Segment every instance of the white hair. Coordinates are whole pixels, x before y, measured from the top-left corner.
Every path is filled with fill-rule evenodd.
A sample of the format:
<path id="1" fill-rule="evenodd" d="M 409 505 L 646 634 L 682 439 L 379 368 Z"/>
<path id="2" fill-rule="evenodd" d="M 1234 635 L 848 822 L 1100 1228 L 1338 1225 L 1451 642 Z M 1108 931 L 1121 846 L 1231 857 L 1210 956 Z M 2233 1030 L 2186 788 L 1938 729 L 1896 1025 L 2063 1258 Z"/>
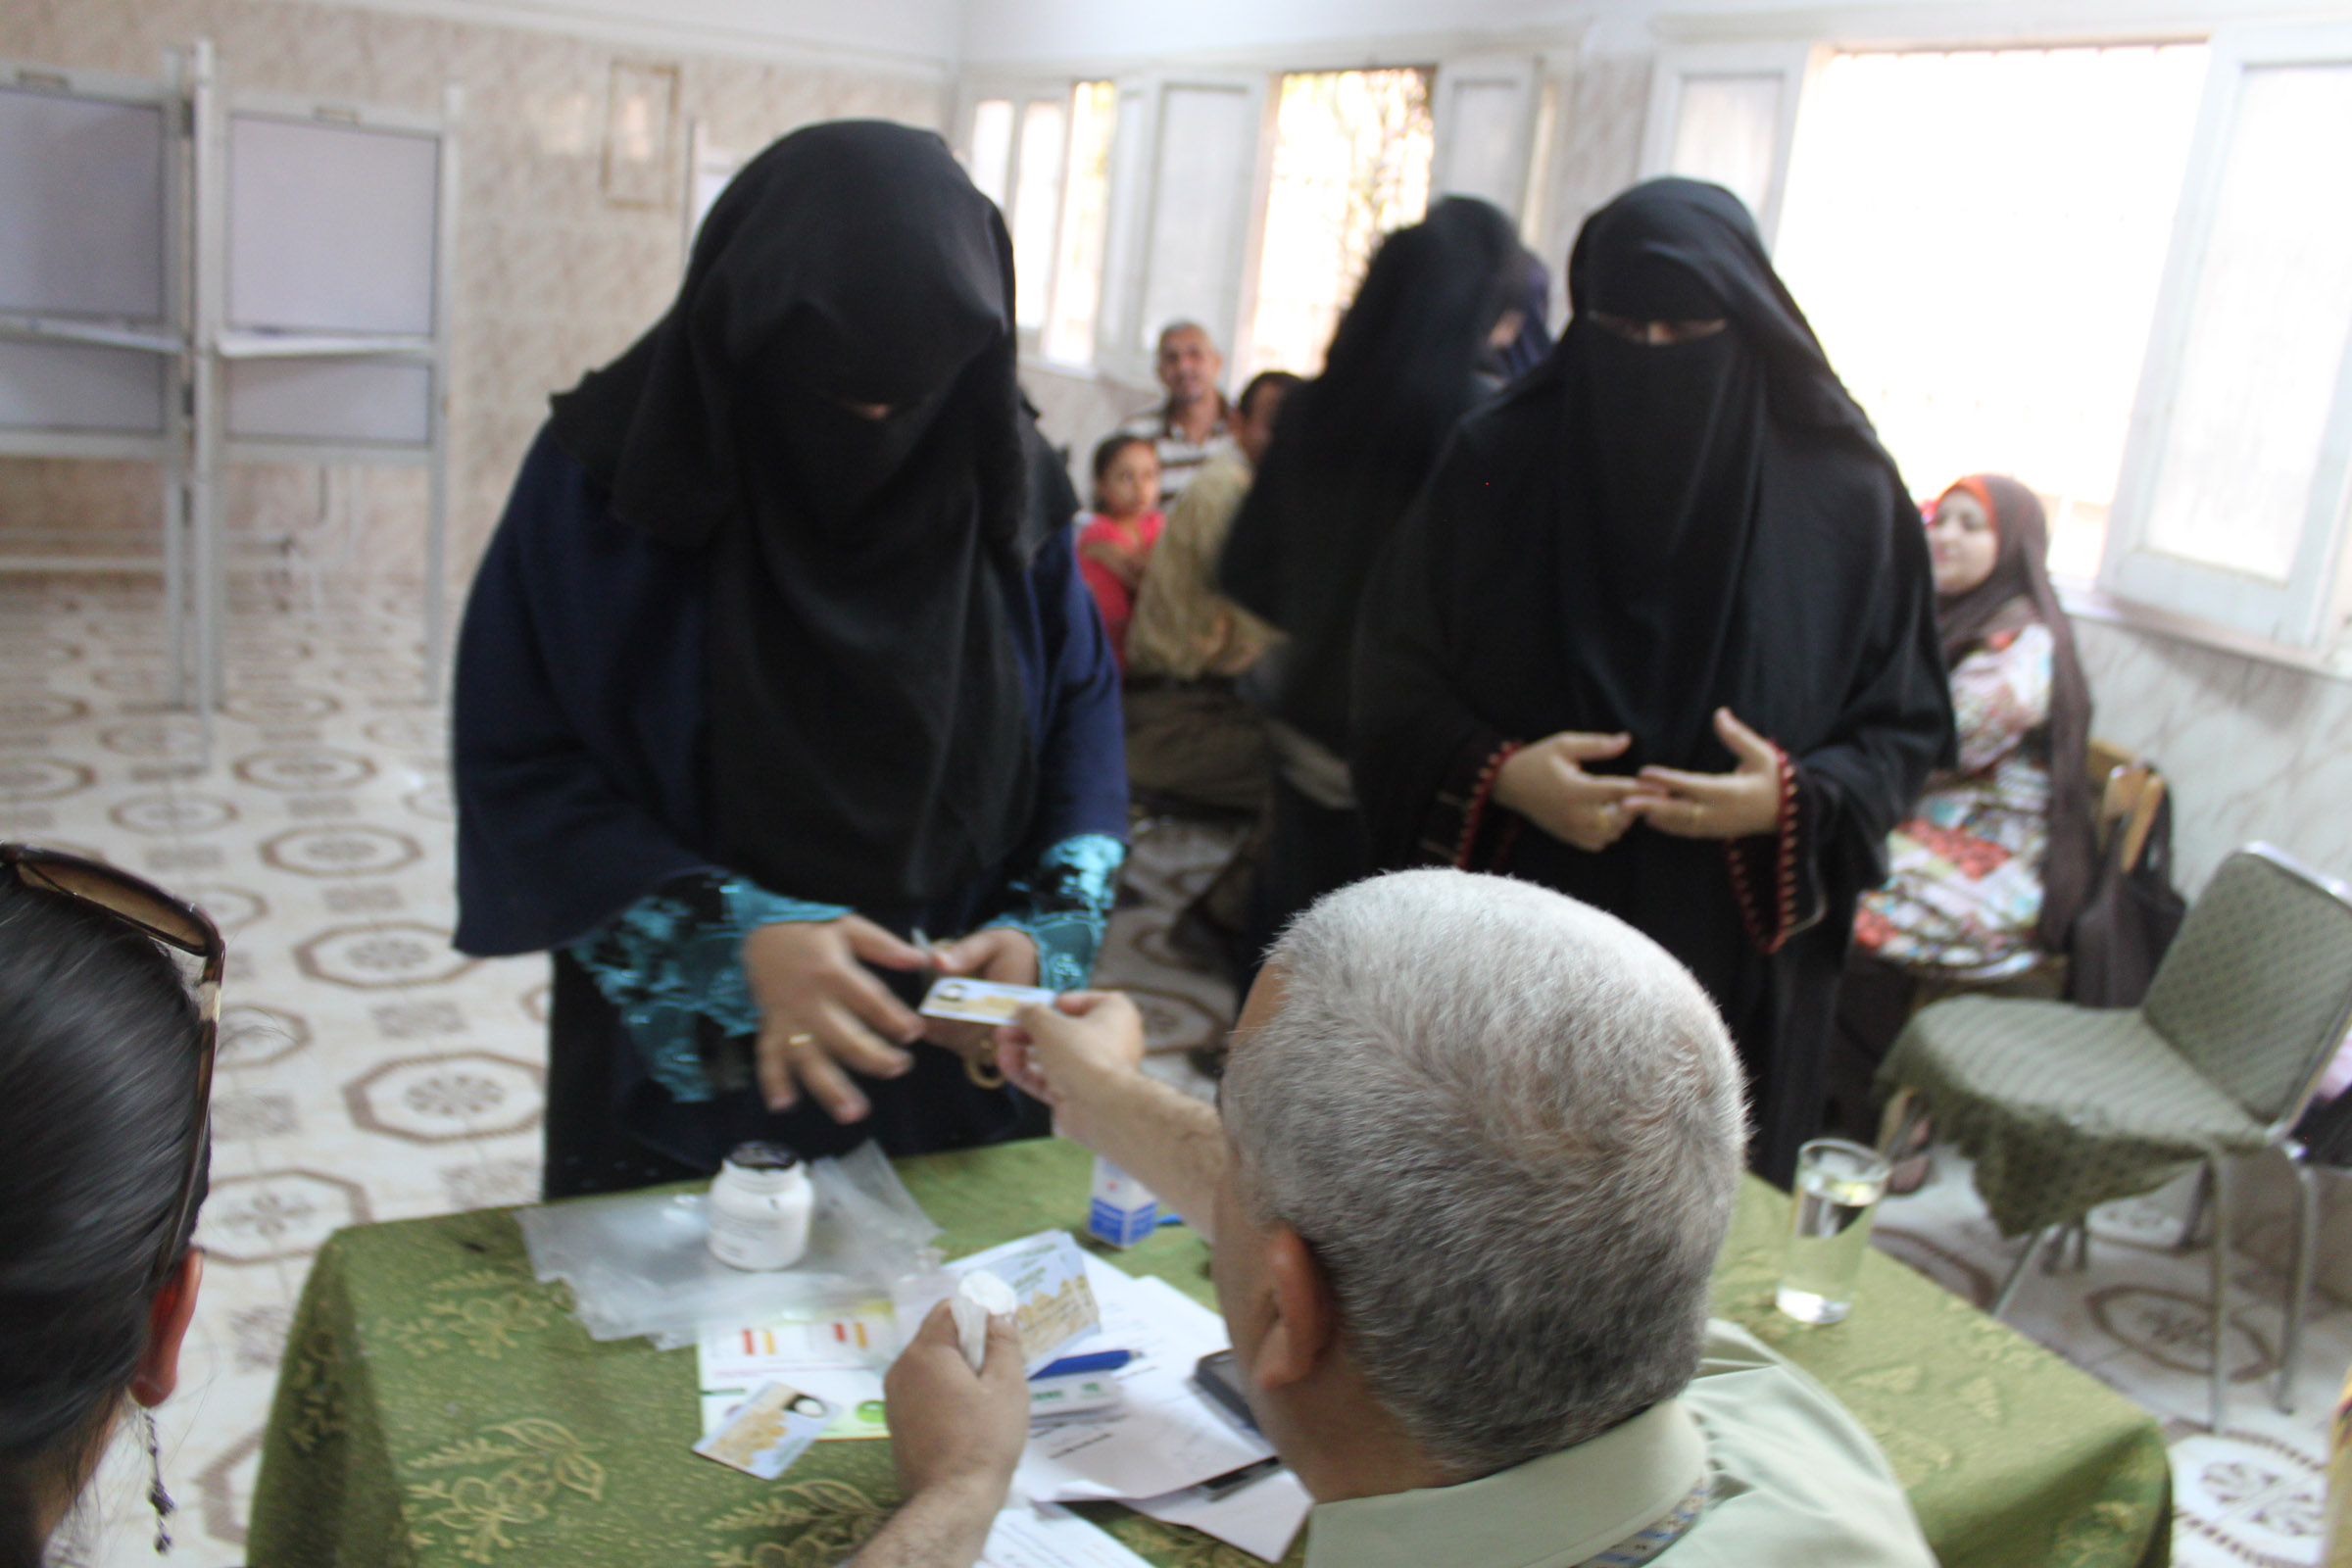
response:
<path id="1" fill-rule="evenodd" d="M 1299 1234 L 1335 1284 L 1344 1334 L 1375 1396 L 1433 1458 L 1467 1475 L 1487 1474 L 1585 1441 L 1681 1390 L 1697 1368 L 1712 1270 L 1735 1201 L 1744 1137 L 1740 1072 L 1729 1038 L 1703 989 L 1661 948 L 1611 915 L 1529 883 L 1446 869 L 1374 877 L 1323 898 L 1290 926 L 1267 958 L 1285 990 L 1275 1014 L 1233 1052 L 1220 1096 L 1244 1204 Z"/>

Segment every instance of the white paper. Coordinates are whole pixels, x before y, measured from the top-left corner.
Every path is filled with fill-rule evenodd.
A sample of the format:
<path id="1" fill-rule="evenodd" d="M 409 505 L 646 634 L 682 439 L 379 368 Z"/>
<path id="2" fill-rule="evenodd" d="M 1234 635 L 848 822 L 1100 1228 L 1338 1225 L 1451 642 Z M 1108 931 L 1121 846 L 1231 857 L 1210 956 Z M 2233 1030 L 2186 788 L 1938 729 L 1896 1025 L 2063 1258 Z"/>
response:
<path id="1" fill-rule="evenodd" d="M 1199 1357 L 1229 1348 L 1222 1319 L 1156 1278 L 1136 1279 L 1090 1255 L 1085 1265 L 1103 1318 L 1100 1334 L 1066 1348 L 1068 1353 L 1084 1353 L 1089 1348 L 1132 1349 L 1138 1356 L 1116 1374 L 1127 1398 L 1121 1414 L 1100 1423 L 1074 1420 L 1033 1434 L 1015 1478 L 1015 1490 L 1039 1501 L 1104 1500 L 1154 1497 L 1200 1484 L 1267 1456 L 1272 1450 L 1205 1400 L 1190 1379 Z"/>
<path id="2" fill-rule="evenodd" d="M 902 1344 L 916 1333 L 936 1303 L 951 1297 L 968 1275 L 987 1272 L 1008 1287 L 1018 1304 L 1015 1311 L 1025 1353 L 1025 1372 L 1032 1374 L 1066 1352 L 1067 1346 L 1090 1338 L 1100 1323 L 1100 1311 L 1085 1254 L 1067 1231 L 1049 1231 L 950 1262 L 931 1275 L 900 1281 L 891 1293 Z"/>
<path id="3" fill-rule="evenodd" d="M 879 1407 L 883 1395 L 882 1373 L 897 1335 L 890 1304 L 876 1299 L 843 1314 L 792 1313 L 761 1323 L 707 1331 L 698 1339 L 698 1375 L 706 1438 L 752 1390 L 770 1380 L 782 1380 L 836 1406 L 841 1415 L 825 1436 L 829 1439 L 860 1439 L 884 1436 Z"/>
<path id="4" fill-rule="evenodd" d="M 1126 1505 L 1156 1520 L 1200 1530 L 1269 1563 L 1280 1562 L 1306 1519 L 1312 1500 L 1293 1472 L 1284 1468 L 1218 1501 L 1209 1501 L 1197 1487 L 1154 1497 L 1129 1500 Z"/>
<path id="5" fill-rule="evenodd" d="M 1147 1562 L 1092 1523 L 1049 1502 L 1031 1506 L 1017 1503 L 1000 1512 L 984 1548 L 977 1568 L 1151 1568 Z"/>

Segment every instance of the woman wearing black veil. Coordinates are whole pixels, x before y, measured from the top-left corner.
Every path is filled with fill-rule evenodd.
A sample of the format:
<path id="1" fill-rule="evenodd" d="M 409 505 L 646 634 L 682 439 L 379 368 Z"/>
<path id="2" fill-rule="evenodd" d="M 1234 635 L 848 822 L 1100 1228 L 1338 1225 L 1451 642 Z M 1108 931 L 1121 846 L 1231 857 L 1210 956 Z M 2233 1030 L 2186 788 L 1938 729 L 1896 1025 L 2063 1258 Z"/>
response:
<path id="1" fill-rule="evenodd" d="M 881 122 L 840 122 L 788 135 L 743 169 L 710 212 L 674 308 L 621 358 L 557 399 L 478 572 L 460 645 L 456 710 L 461 950 L 482 956 L 554 951 L 546 1186 L 550 1196 L 631 1187 L 710 1170 L 737 1141 L 764 1138 L 814 1157 L 874 1138 L 893 1155 L 1007 1136 L 1017 1103 L 965 1063 L 986 1039 L 919 1019 L 906 1003 L 932 969 L 1063 988 L 1085 983 L 1123 855 L 1125 792 L 1115 672 L 1062 529 L 1076 502 L 1015 385 L 1011 250 L 1002 220 L 932 133 Z"/>
<path id="2" fill-rule="evenodd" d="M 1769 262 L 1745 208 L 1720 187 L 1671 177 L 1636 186 L 1588 220 L 1570 259 L 1571 323 L 1544 367 L 1466 421 L 1368 589 L 1355 672 L 1354 770 L 1379 857 L 1387 865 L 1433 859 L 1528 877 L 1612 911 L 1660 942 L 1707 985 L 1739 1043 L 1751 1080 L 1754 1168 L 1784 1185 L 1821 1115 L 1827 1032 L 1857 896 L 1882 879 L 1885 837 L 1952 744 L 1929 563 L 1914 504 Z"/>
<path id="3" fill-rule="evenodd" d="M 1450 428 L 1481 395 L 1490 335 L 1522 285 L 1521 250 L 1505 217 L 1485 201 L 1455 197 L 1437 202 L 1424 220 L 1386 237 L 1334 335 L 1322 373 L 1286 399 L 1275 436 L 1231 530 L 1220 565 L 1221 586 L 1232 598 L 1288 635 L 1244 680 L 1244 692 L 1267 711 L 1275 763 L 1267 843 L 1253 897 L 1250 951 L 1259 954 L 1288 918 L 1319 896 L 1373 869 L 1348 771 L 1350 666 L 1359 600 L 1372 564 L 1427 476 Z"/>

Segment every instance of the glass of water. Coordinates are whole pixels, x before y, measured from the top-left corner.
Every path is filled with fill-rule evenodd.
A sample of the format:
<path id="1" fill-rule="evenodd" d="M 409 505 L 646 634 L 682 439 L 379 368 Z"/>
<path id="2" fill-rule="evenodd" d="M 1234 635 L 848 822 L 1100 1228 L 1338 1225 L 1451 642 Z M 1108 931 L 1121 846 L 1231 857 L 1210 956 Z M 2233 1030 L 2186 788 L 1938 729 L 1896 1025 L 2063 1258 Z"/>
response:
<path id="1" fill-rule="evenodd" d="M 1849 1313 L 1876 1205 L 1885 1194 L 1891 1166 L 1885 1157 L 1865 1146 L 1839 1139 L 1819 1139 L 1804 1144 L 1799 1151 L 1793 1196 L 1791 1229 L 1785 1271 L 1775 1296 L 1779 1311 L 1805 1323 L 1826 1324 L 1840 1321 Z"/>

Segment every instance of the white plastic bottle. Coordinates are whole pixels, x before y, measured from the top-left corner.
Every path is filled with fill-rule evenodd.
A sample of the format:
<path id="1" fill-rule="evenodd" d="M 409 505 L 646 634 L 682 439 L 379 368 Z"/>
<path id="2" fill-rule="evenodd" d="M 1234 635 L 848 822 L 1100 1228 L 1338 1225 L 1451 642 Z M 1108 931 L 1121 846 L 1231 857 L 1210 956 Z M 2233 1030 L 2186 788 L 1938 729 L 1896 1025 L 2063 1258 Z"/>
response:
<path id="1" fill-rule="evenodd" d="M 706 1203 L 709 1249 L 721 1262 L 746 1271 L 778 1271 L 798 1262 L 808 1249 L 814 1194 L 807 1169 L 792 1151 L 770 1143 L 745 1143 L 730 1152 L 711 1186 Z"/>

